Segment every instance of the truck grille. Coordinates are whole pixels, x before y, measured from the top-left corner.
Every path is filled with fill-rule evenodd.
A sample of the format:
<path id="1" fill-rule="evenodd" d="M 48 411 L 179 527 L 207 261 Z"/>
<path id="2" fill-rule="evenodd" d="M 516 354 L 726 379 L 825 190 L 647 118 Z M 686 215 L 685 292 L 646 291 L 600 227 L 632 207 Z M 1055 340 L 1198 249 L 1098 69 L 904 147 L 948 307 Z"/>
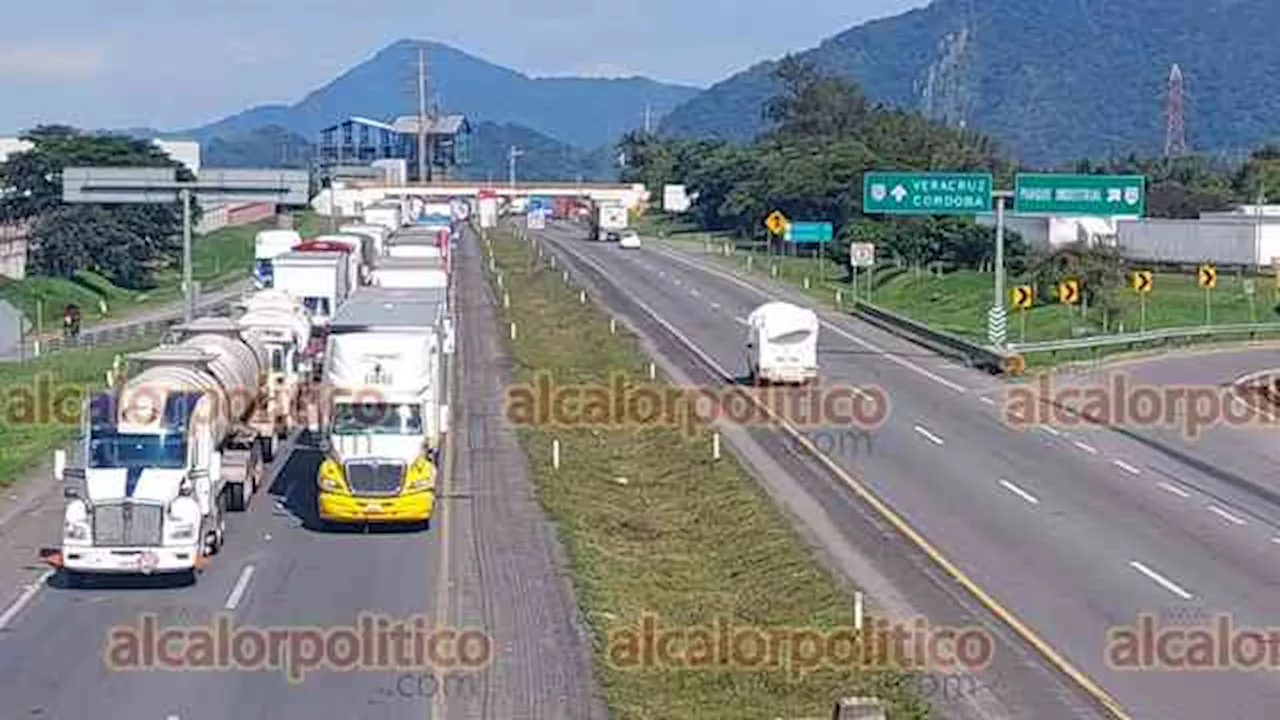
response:
<path id="1" fill-rule="evenodd" d="M 346 480 L 353 495 L 393 495 L 398 493 L 401 487 L 404 470 L 404 463 L 349 463 L 346 467 Z"/>
<path id="2" fill-rule="evenodd" d="M 162 544 L 162 523 L 164 509 L 161 505 L 137 503 L 112 503 L 93 507 L 93 540 L 96 545 L 111 547 L 156 546 Z"/>

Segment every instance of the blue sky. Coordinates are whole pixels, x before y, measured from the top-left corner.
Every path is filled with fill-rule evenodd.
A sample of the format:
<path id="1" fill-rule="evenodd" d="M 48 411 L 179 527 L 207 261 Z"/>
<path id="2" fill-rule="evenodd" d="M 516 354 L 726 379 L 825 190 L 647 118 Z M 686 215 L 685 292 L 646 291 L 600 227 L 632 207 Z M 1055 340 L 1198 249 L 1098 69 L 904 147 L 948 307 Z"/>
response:
<path id="1" fill-rule="evenodd" d="M 759 60 L 812 46 L 849 26 L 925 4 L 927 0 L 543 0 L 535 2 L 507 0 L 62 0 L 22 4 L 0 27 L 0 133 L 11 133 L 38 123 L 57 121 L 91 128 L 148 126 L 168 130 L 198 126 L 258 103 L 293 102 L 398 38 L 430 38 L 531 75 L 646 75 L 657 79 L 705 86 Z"/>

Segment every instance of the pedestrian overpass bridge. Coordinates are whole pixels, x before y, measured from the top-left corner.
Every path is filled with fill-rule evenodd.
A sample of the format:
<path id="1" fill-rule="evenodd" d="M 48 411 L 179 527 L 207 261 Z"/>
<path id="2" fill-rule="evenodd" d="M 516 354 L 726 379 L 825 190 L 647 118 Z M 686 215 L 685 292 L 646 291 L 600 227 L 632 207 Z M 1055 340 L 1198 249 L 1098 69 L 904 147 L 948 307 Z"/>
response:
<path id="1" fill-rule="evenodd" d="M 539 182 L 508 184 L 481 183 L 462 181 L 438 181 L 426 185 L 388 186 L 369 181 L 361 182 L 344 182 L 340 187 L 323 189 L 312 201 L 312 207 L 324 216 L 330 214 L 331 207 L 335 206 L 339 214 L 346 216 L 359 216 L 359 209 L 389 198 L 414 197 L 478 197 L 482 192 L 495 194 L 498 198 L 553 197 L 588 197 L 596 201 L 620 203 L 629 208 L 637 207 L 648 200 L 649 193 L 642 184 L 569 183 Z"/>

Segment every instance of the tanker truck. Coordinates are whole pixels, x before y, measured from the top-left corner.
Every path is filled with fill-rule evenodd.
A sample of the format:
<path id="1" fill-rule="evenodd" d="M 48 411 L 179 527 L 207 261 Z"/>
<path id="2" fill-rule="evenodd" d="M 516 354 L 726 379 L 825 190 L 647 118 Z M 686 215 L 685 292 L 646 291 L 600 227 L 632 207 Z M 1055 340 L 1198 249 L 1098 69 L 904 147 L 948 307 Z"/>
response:
<path id="1" fill-rule="evenodd" d="M 84 416 L 83 467 L 69 468 L 65 450 L 54 453 L 54 476 L 64 484 L 65 509 L 61 547 L 43 552 L 46 562 L 63 570 L 68 584 L 76 587 L 87 574 L 137 575 L 177 574 L 194 583 L 207 558 L 223 547 L 226 511 L 243 511 L 261 485 L 278 436 L 273 417 L 261 412 L 267 353 L 260 333 L 245 332 L 229 318 L 202 318 L 174 329 L 169 343 L 125 358 L 126 378 L 108 374 L 110 389 L 90 396 Z"/>
<path id="2" fill-rule="evenodd" d="M 311 334 L 311 322 L 300 301 L 281 290 L 265 290 L 247 297 L 241 305 L 243 312 L 237 319 L 237 324 L 246 338 L 263 346 L 266 359 L 264 390 L 266 405 L 264 409 L 277 431 L 276 440 L 286 438 L 299 424 L 301 395 L 312 373 L 311 360 L 305 353 Z"/>

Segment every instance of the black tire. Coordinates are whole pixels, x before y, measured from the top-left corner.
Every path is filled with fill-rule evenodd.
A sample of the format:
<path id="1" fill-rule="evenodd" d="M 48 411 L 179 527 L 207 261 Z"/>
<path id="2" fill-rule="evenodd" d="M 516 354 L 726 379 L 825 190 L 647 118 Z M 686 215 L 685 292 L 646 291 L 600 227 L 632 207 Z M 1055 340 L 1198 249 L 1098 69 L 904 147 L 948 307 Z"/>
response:
<path id="1" fill-rule="evenodd" d="M 224 491 L 226 498 L 226 507 L 229 511 L 236 512 L 242 512 L 246 510 L 247 506 L 245 488 L 243 482 L 227 483 Z"/>
<path id="2" fill-rule="evenodd" d="M 62 568 L 62 586 L 68 589 L 79 589 L 83 588 L 88 584 L 86 574 Z"/>
<path id="3" fill-rule="evenodd" d="M 262 462 L 268 464 L 272 462 L 275 456 L 274 443 L 274 437 L 264 437 L 260 439 L 260 449 Z"/>

